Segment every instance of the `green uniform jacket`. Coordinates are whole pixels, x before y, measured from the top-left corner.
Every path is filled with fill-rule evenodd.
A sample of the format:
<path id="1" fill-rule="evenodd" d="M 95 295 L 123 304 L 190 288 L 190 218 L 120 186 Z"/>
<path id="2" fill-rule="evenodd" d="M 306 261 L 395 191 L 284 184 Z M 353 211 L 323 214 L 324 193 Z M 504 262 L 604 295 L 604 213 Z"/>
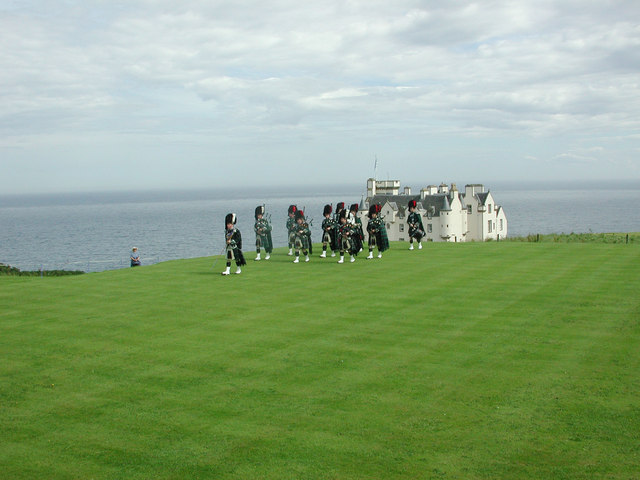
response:
<path id="1" fill-rule="evenodd" d="M 367 225 L 367 230 L 369 234 L 369 245 L 372 246 L 372 237 L 376 238 L 375 239 L 375 244 L 378 248 L 380 252 L 386 251 L 389 247 L 388 237 L 385 224 L 382 218 L 376 218 L 374 219 L 370 219 Z"/>
<path id="2" fill-rule="evenodd" d="M 272 227 L 267 220 L 263 218 L 264 219 L 257 220 L 254 225 L 254 230 L 256 234 L 256 246 L 264 248 L 267 253 L 271 253 L 273 248 L 272 235 L 271 236 Z"/>
<path id="3" fill-rule="evenodd" d="M 407 218 L 407 222 L 409 225 L 409 236 L 416 238 L 419 240 L 424 236 L 425 236 L 424 227 L 422 223 L 421 217 L 419 213 L 415 212 L 411 212 Z"/>

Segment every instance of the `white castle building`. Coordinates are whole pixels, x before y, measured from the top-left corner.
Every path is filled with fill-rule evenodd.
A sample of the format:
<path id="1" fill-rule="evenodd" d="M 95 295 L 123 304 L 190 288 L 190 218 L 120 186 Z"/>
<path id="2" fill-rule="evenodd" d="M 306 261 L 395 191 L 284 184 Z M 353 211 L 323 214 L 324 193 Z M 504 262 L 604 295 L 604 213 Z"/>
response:
<path id="1" fill-rule="evenodd" d="M 409 240 L 408 233 L 409 228 L 406 222 L 408 215 L 408 202 L 414 199 L 417 203 L 417 210 L 421 215 L 426 235 L 423 240 L 456 242 L 498 240 L 507 236 L 507 221 L 503 208 L 496 204 L 490 191 L 484 191 L 484 186 L 480 184 L 466 185 L 464 193 L 459 192 L 454 182 L 450 187 L 444 183 L 438 186 L 430 185 L 421 189 L 419 194 L 413 195 L 410 187 L 405 187 L 400 194 L 400 180 L 377 180 L 370 178 L 367 182 L 367 197 L 361 202 L 359 214 L 366 233 L 367 217 L 369 206 L 373 204 L 380 204 L 382 208 L 381 214 L 384 218 L 390 242 Z"/>

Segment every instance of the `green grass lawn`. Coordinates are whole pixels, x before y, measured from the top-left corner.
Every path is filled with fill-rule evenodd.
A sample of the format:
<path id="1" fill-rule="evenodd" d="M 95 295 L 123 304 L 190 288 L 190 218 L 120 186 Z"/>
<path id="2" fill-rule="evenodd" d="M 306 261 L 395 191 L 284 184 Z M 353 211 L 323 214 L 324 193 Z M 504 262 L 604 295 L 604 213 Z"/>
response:
<path id="1" fill-rule="evenodd" d="M 60 278 L 0 277 L 0 477 L 10 479 L 179 479 L 191 478 L 290 479 L 576 479 L 631 479 L 640 477 L 640 249 L 637 244 L 604 244 L 494 242 L 459 244 L 427 244 L 423 250 L 407 251 L 406 244 L 394 244 L 383 259 L 341 265 L 318 258 L 296 265 L 279 249 L 269 261 L 254 262 L 251 251 L 242 275 L 221 276 L 223 260 L 211 270 L 212 258 L 173 261 L 146 267 Z"/>

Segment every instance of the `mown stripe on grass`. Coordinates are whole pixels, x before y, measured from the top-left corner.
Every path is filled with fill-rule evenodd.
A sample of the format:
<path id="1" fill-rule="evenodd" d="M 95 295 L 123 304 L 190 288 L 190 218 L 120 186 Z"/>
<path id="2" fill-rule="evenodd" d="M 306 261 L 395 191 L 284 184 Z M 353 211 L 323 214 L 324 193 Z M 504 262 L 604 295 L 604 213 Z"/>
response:
<path id="1" fill-rule="evenodd" d="M 406 252 L 406 244 L 395 244 L 382 260 L 339 265 L 329 259 L 296 265 L 279 249 L 270 262 L 249 262 L 242 275 L 224 278 L 210 268 L 212 259 L 195 259 L 77 277 L 0 279 L 0 310 L 13 313 L 0 316 L 3 383 L 0 389 L 2 441 L 0 468 L 13 478 L 181 478 L 192 476 L 223 478 L 626 478 L 632 477 L 639 453 L 634 436 L 640 425 L 638 414 L 638 299 L 640 252 L 635 245 L 526 244 L 496 242 L 458 245 L 429 244 L 421 251 Z"/>

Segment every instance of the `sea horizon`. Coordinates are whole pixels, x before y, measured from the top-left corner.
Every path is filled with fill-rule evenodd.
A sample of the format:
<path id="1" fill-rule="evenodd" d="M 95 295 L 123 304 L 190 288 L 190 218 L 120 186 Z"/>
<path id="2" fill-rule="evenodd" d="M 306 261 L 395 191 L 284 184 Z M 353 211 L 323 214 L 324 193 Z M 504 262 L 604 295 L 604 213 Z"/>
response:
<path id="1" fill-rule="evenodd" d="M 289 204 L 298 204 L 315 223 L 312 228 L 313 242 L 319 242 L 323 205 L 343 201 L 348 204 L 360 202 L 366 194 L 366 182 L 356 185 L 345 184 L 323 186 L 297 185 L 289 187 L 273 186 L 254 187 L 96 192 L 82 192 L 0 195 L 0 262 L 25 270 L 77 269 L 87 271 L 97 271 L 128 267 L 130 249 L 136 245 L 140 250 L 144 264 L 176 259 L 219 255 L 223 247 L 223 219 L 227 212 L 238 213 L 238 227 L 242 231 L 245 252 L 254 250 L 253 216 L 255 207 L 264 204 L 273 224 L 274 246 L 286 246 L 286 210 Z M 640 215 L 636 206 L 640 201 L 640 180 L 621 181 L 481 182 L 493 195 L 497 205 L 501 205 L 507 216 L 509 237 L 525 236 L 529 234 L 635 232 L 640 231 Z M 415 195 L 423 185 L 408 183 Z M 464 192 L 464 183 L 458 183 L 458 189 Z"/>
<path id="2" fill-rule="evenodd" d="M 182 201 L 209 199 L 214 195 L 216 199 L 222 194 L 231 200 L 238 199 L 245 199 L 249 190 L 255 195 L 264 195 L 274 198 L 300 193 L 308 194 L 314 188 L 317 195 L 328 194 L 337 194 L 350 190 L 358 192 L 360 196 L 366 195 L 366 178 L 360 183 L 325 184 L 267 185 L 193 187 L 161 187 L 134 189 L 133 188 L 89 190 L 15 193 L 0 193 L 0 207 L 19 206 L 26 200 L 25 206 L 38 206 L 53 201 L 55 205 L 74 204 L 80 202 L 84 204 L 97 203 L 122 203 L 146 201 L 150 202 L 167 201 Z M 482 184 L 488 190 L 494 191 L 518 188 L 529 190 L 533 189 L 542 191 L 557 190 L 563 187 L 570 190 L 623 188 L 622 189 L 640 189 L 640 179 L 574 180 L 555 180 L 499 180 L 490 182 L 476 181 L 470 182 L 440 181 L 431 183 L 438 185 L 442 183 L 449 185 L 455 183 L 461 192 L 466 184 Z M 414 193 L 428 184 L 404 183 L 400 179 L 401 187 L 409 186 Z"/>

